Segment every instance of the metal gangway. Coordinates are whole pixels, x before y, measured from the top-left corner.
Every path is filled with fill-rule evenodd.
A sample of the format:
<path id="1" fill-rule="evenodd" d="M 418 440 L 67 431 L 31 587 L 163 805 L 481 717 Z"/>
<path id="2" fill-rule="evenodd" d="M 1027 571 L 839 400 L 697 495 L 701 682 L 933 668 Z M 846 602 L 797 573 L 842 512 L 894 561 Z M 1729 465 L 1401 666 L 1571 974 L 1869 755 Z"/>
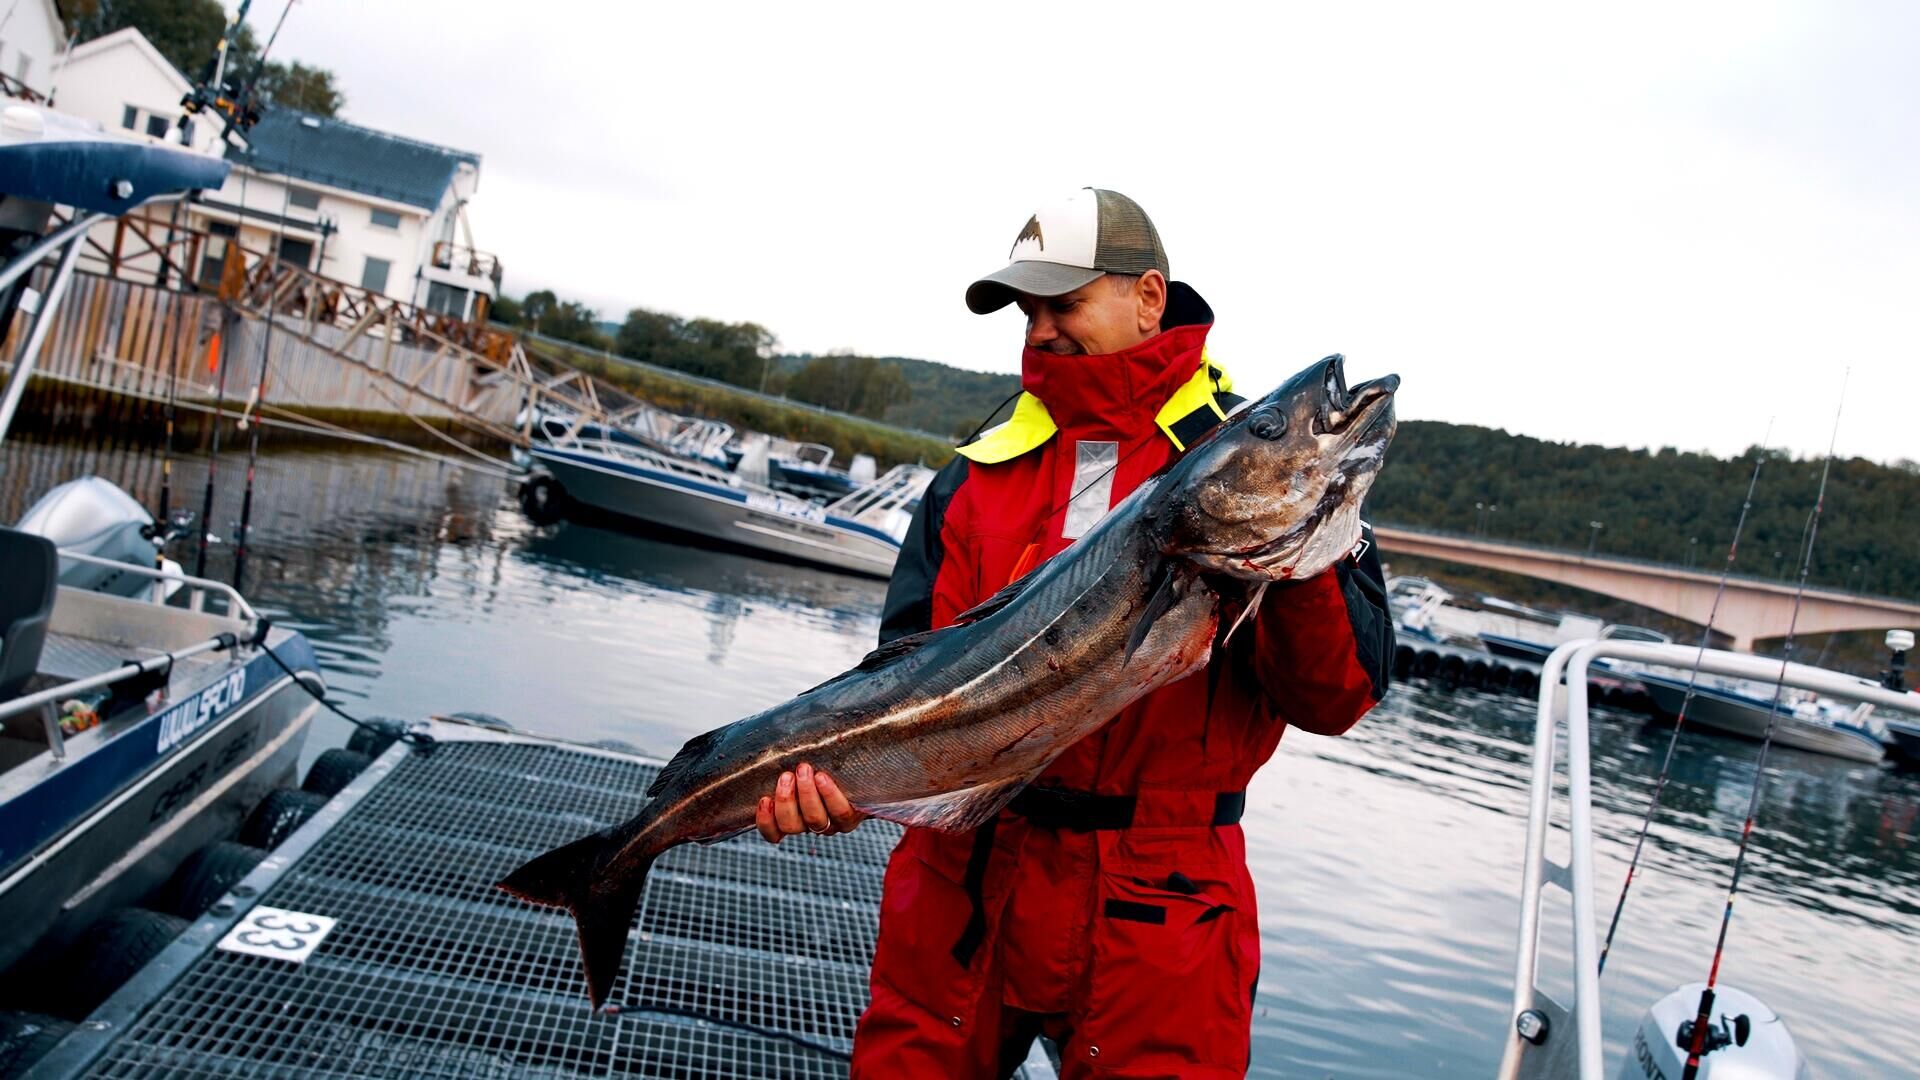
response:
<path id="1" fill-rule="evenodd" d="M 1598 913 L 1595 905 L 1589 719 L 1589 672 L 1596 660 L 1613 659 L 1654 664 L 1810 690 L 1839 699 L 1920 716 L 1920 694 L 1901 693 L 1843 674 L 1766 657 L 1677 644 L 1588 638 L 1561 644 L 1544 663 L 1537 706 L 1513 999 L 1498 1080 L 1537 1080 L 1576 1077 L 1580 1080 L 1603 1080 Z M 1541 907 L 1550 887 L 1571 898 L 1571 1007 L 1554 999 L 1540 984 Z M 1570 855 L 1564 864 L 1548 857 L 1547 841 L 1556 785 L 1564 762 Z M 1566 732 L 1563 756 L 1557 735 L 1562 723 Z"/>

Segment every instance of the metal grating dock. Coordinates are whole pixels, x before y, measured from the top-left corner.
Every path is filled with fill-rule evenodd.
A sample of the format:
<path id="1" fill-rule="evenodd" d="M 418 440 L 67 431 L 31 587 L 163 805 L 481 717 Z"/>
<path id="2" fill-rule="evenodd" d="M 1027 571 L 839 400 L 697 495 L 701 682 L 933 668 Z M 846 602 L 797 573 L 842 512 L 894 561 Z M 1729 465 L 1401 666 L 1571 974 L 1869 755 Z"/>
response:
<path id="1" fill-rule="evenodd" d="M 443 742 L 428 756 L 395 747 L 236 890 L 268 906 L 334 917 L 338 924 L 303 965 L 209 948 L 244 911 L 206 917 L 119 993 L 41 1069 L 102 1077 L 839 1077 L 845 1061 L 792 1042 L 644 1007 L 693 1011 L 791 1034 L 846 1051 L 865 998 L 884 864 L 899 828 L 876 820 L 852 835 L 768 846 L 751 837 L 669 852 L 650 877 L 613 1000 L 626 1010 L 618 1015 L 593 1014 L 587 1005 L 571 920 L 565 912 L 533 907 L 492 889 L 492 883 L 530 856 L 636 813 L 657 767 L 628 756 L 527 741 Z"/>

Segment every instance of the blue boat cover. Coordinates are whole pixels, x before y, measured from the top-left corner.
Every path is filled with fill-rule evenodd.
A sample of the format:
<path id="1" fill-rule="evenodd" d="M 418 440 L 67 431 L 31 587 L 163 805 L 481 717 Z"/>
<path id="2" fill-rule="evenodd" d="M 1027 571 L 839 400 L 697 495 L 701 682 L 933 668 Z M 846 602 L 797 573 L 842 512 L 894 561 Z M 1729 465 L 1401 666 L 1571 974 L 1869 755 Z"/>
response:
<path id="1" fill-rule="evenodd" d="M 229 164 L 220 158 L 171 146 L 135 140 L 83 127 L 72 119 L 50 111 L 34 109 L 35 116 L 16 116 L 32 106 L 10 105 L 0 126 L 0 194 L 119 215 L 157 196 L 222 185 L 230 169 Z"/>

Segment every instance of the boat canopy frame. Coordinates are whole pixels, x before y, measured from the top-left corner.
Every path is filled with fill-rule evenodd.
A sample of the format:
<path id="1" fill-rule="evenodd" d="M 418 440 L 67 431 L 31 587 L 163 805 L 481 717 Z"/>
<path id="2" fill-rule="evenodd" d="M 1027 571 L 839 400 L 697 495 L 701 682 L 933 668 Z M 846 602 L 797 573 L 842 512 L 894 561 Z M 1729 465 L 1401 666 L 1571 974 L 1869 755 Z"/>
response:
<path id="1" fill-rule="evenodd" d="M 1707 649 L 1694 645 L 1591 638 L 1562 643 L 1543 664 L 1536 716 L 1513 997 L 1498 1080 L 1541 1080 L 1551 1077 L 1603 1080 L 1597 915 L 1594 896 L 1588 675 L 1594 660 L 1608 658 L 1663 664 L 1708 673 L 1777 683 L 1920 716 L 1920 695 L 1897 692 L 1836 672 L 1784 662 L 1778 658 Z M 1573 1008 L 1560 1005 L 1538 985 L 1541 903 L 1548 883 L 1571 893 Z M 1567 864 L 1554 863 L 1547 855 L 1546 842 L 1557 773 L 1557 726 L 1566 723 L 1566 770 L 1570 850 Z"/>

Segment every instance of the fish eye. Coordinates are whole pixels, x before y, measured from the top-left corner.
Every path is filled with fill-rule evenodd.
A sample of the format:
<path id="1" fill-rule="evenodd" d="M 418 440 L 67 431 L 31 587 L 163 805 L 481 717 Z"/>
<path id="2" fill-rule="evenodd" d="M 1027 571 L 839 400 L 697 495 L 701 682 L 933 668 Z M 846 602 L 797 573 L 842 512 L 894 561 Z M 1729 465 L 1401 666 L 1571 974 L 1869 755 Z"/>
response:
<path id="1" fill-rule="evenodd" d="M 1287 421 L 1285 413 L 1272 405 L 1255 410 L 1249 417 L 1248 426 L 1257 437 L 1267 440 L 1275 440 L 1280 438 L 1286 433 Z"/>

